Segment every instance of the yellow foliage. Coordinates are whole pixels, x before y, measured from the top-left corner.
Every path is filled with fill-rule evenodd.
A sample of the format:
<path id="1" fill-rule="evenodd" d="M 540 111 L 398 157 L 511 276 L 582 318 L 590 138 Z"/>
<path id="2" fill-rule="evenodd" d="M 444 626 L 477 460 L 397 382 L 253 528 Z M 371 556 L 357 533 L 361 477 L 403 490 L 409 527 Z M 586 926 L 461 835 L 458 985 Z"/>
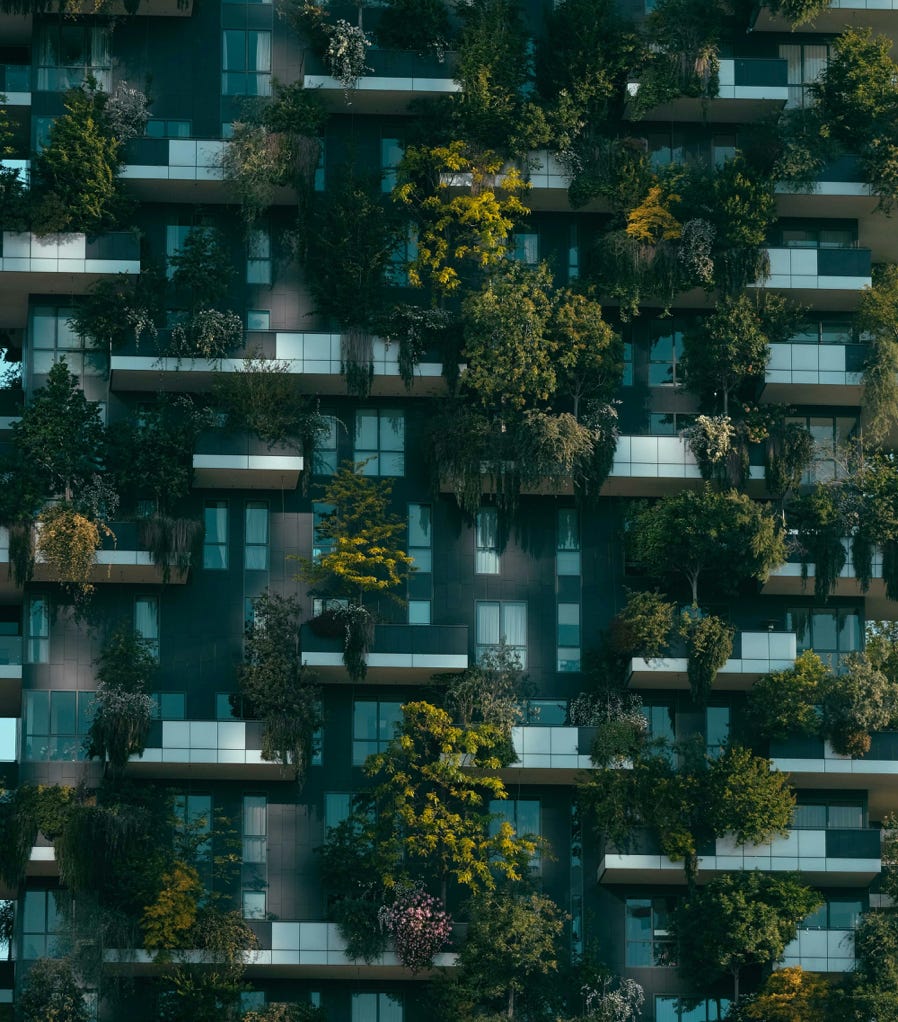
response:
<path id="1" fill-rule="evenodd" d="M 747 1018 L 761 1022 L 815 1022 L 822 1017 L 822 1008 L 828 986 L 827 981 L 817 974 L 806 972 L 799 967 L 788 967 L 772 973 L 754 1001 L 745 1008 Z"/>
<path id="2" fill-rule="evenodd" d="M 111 530 L 104 525 L 88 518 L 64 503 L 46 507 L 37 518 L 39 524 L 37 550 L 51 570 L 54 579 L 76 587 L 85 593 L 92 590 L 89 580 L 95 561 L 95 554 L 100 545 L 101 535 L 112 536 Z"/>
<path id="3" fill-rule="evenodd" d="M 184 946 L 184 940 L 196 924 L 198 901 L 203 889 L 197 870 L 183 861 L 176 861 L 170 870 L 162 876 L 161 888 L 155 902 L 145 907 L 141 923 L 144 930 L 145 945 L 148 949 L 171 950 Z"/>
<path id="4" fill-rule="evenodd" d="M 651 244 L 656 244 L 660 241 L 675 240 L 681 236 L 682 226 L 670 211 L 670 206 L 680 201 L 680 196 L 674 193 L 666 194 L 660 185 L 652 185 L 642 203 L 628 213 L 626 233 L 631 238 Z"/>

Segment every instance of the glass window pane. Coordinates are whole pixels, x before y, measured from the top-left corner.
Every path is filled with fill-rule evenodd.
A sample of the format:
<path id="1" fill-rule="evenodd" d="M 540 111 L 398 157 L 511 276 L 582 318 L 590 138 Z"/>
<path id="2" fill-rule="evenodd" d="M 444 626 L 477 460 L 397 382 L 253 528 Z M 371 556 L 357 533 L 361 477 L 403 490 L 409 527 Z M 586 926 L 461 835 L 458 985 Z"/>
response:
<path id="1" fill-rule="evenodd" d="M 400 452 L 404 451 L 404 415 L 402 411 L 396 410 L 383 410 L 380 414 L 380 449 L 383 451 Z"/>
<path id="2" fill-rule="evenodd" d="M 431 622 L 431 601 L 427 600 L 410 600 L 408 603 L 408 616 L 409 624 L 422 625 L 429 625 Z"/>
<path id="3" fill-rule="evenodd" d="M 225 30 L 223 34 L 223 44 L 222 71 L 241 71 L 246 70 L 246 33 L 242 31 Z"/>
<path id="4" fill-rule="evenodd" d="M 50 727 L 49 692 L 26 691 L 25 699 L 26 735 L 49 735 Z"/>
<path id="5" fill-rule="evenodd" d="M 225 543 L 227 538 L 227 505 L 223 502 L 206 503 L 205 512 L 205 543 Z"/>
<path id="6" fill-rule="evenodd" d="M 245 540 L 247 544 L 268 544 L 268 526 L 269 522 L 268 505 L 260 502 L 247 504 L 245 518 Z"/>
<path id="7" fill-rule="evenodd" d="M 377 739 L 377 703 L 369 701 L 357 701 L 354 706 L 353 733 L 354 739 Z"/>
<path id="8" fill-rule="evenodd" d="M 838 649 L 837 630 L 837 611 L 814 610 L 812 618 L 812 629 L 813 645 L 815 649 L 834 650 Z"/>
<path id="9" fill-rule="evenodd" d="M 325 830 L 336 826 L 349 816 L 351 808 L 351 798 L 350 793 L 325 793 Z"/>
<path id="10" fill-rule="evenodd" d="M 152 641 L 159 638 L 158 601 L 157 597 L 136 597 L 135 602 L 135 629 L 142 638 Z"/>
<path id="11" fill-rule="evenodd" d="M 518 647 L 526 647 L 527 626 L 526 611 L 527 607 L 526 603 L 517 603 L 502 603 L 502 637 L 508 645 Z"/>
<path id="12" fill-rule="evenodd" d="M 419 504 L 409 504 L 409 547 L 429 547 L 431 543 L 431 505 Z"/>
<path id="13" fill-rule="evenodd" d="M 383 993 L 379 995 L 379 1013 L 378 1022 L 403 1022 L 403 1009 L 402 1002 L 397 998 L 390 994 Z"/>
<path id="14" fill-rule="evenodd" d="M 246 919 L 264 919 L 266 914 L 266 897 L 264 892 L 248 891 L 243 891 L 243 917 Z"/>
<path id="15" fill-rule="evenodd" d="M 355 448 L 358 452 L 367 451 L 376 451 L 378 447 L 378 412 L 369 410 L 359 410 L 356 414 Z"/>
<path id="16" fill-rule="evenodd" d="M 839 651 L 844 652 L 856 651 L 860 648 L 861 639 L 859 614 L 855 611 L 839 611 L 840 626 L 839 631 Z"/>
<path id="17" fill-rule="evenodd" d="M 50 702 L 50 734 L 74 734 L 76 730 L 76 692 L 52 691 Z"/>
<path id="18" fill-rule="evenodd" d="M 580 551 L 578 512 L 574 509 L 561 509 L 558 513 L 558 529 L 556 550 L 561 551 Z"/>
<path id="19" fill-rule="evenodd" d="M 378 1017 L 378 995 L 374 993 L 352 993 L 352 1022 L 379 1022 Z"/>
<path id="20" fill-rule="evenodd" d="M 498 645 L 500 638 L 500 611 L 498 603 L 479 602 L 476 606 L 476 640 L 478 645 Z"/>
<path id="21" fill-rule="evenodd" d="M 828 924 L 830 929 L 852 930 L 856 928 L 858 918 L 863 910 L 863 902 L 859 899 L 839 899 L 829 901 L 829 917 Z"/>
<path id="22" fill-rule="evenodd" d="M 243 825 L 244 835 L 265 835 L 267 831 L 267 798 L 263 796 L 245 796 L 243 800 Z"/>
<path id="23" fill-rule="evenodd" d="M 383 743 L 391 742 L 396 733 L 397 725 L 401 724 L 403 718 L 401 709 L 402 704 L 398 702 L 380 702 L 378 734 L 379 740 Z"/>
<path id="24" fill-rule="evenodd" d="M 160 712 L 161 718 L 165 720 L 180 720 L 185 718 L 186 708 L 186 698 L 184 693 L 178 693 L 164 692 L 159 694 Z"/>
<path id="25" fill-rule="evenodd" d="M 580 605 L 576 603 L 559 603 L 557 608 L 558 624 L 558 631 L 557 642 L 559 646 L 580 646 Z"/>

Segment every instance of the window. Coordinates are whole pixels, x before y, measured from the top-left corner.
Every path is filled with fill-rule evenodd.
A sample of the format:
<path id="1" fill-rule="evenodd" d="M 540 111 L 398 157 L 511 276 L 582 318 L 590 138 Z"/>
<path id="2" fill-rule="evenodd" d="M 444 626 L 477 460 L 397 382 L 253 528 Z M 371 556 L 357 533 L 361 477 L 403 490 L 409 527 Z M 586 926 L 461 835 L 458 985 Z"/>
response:
<path id="1" fill-rule="evenodd" d="M 211 879 L 213 811 L 211 794 L 188 794 L 186 795 L 176 795 L 174 799 L 174 816 L 180 830 L 189 837 L 194 845 L 194 862 L 197 867 L 206 867 L 207 879 Z"/>
<path id="2" fill-rule="evenodd" d="M 580 631 L 580 603 L 559 602 L 557 608 L 557 671 L 562 672 L 578 672 L 581 668 Z"/>
<path id="3" fill-rule="evenodd" d="M 391 193 L 396 184 L 397 176 L 397 169 L 404 155 L 404 150 L 398 139 L 392 138 L 381 139 L 381 187 L 383 193 Z"/>
<path id="4" fill-rule="evenodd" d="M 799 929 L 806 930 L 855 930 L 861 913 L 865 911 L 865 905 L 862 899 L 851 897 L 827 897 L 826 901 L 800 924 Z"/>
<path id="5" fill-rule="evenodd" d="M 24 692 L 24 726 L 23 759 L 31 761 L 69 762 L 85 760 L 86 756 L 82 743 L 89 729 L 93 714 L 94 693 L 90 691 L 77 692 L 73 691 L 47 690 Z"/>
<path id="6" fill-rule="evenodd" d="M 568 710 L 567 701 L 563 699 L 530 699 L 521 707 L 522 715 L 522 723 L 526 725 L 555 726 L 564 726 L 567 722 Z"/>
<path id="7" fill-rule="evenodd" d="M 255 30 L 224 30 L 222 34 L 222 71 L 221 90 L 223 95 L 269 96 L 271 92 L 271 32 Z"/>
<path id="8" fill-rule="evenodd" d="M 257 795 L 248 795 L 243 797 L 243 862 L 257 864 L 267 862 L 267 797 Z"/>
<path id="9" fill-rule="evenodd" d="M 579 278 L 580 272 L 579 250 L 578 229 L 576 224 L 572 224 L 569 230 L 568 255 L 568 281 L 571 282 Z"/>
<path id="10" fill-rule="evenodd" d="M 362 473 L 369 476 L 404 476 L 404 413 L 397 409 L 361 409 L 356 412 L 354 451 L 354 461 L 365 462 Z"/>
<path id="11" fill-rule="evenodd" d="M 482 601 L 475 604 L 476 622 L 476 653 L 478 661 L 486 651 L 493 651 L 503 644 L 519 658 L 521 668 L 527 667 L 527 602 L 495 601 Z"/>
<path id="12" fill-rule="evenodd" d="M 408 515 L 408 552 L 414 562 L 415 572 L 409 581 L 408 624 L 427 625 L 431 624 L 432 600 L 426 597 L 432 594 L 432 551 L 431 504 L 409 504 Z"/>
<path id="13" fill-rule="evenodd" d="M 817 80 L 825 69 L 829 58 L 829 46 L 825 44 L 780 44 L 779 49 L 779 56 L 787 60 L 787 73 L 788 93 L 787 108 L 807 106 L 814 102 L 808 87 Z"/>
<path id="14" fill-rule="evenodd" d="M 402 723 L 401 702 L 359 700 L 354 704 L 353 723 L 353 745 L 352 764 L 358 766 L 363 765 L 368 756 L 384 750 L 395 735 L 397 726 Z"/>
<path id="15" fill-rule="evenodd" d="M 326 435 L 319 434 L 313 452 L 312 473 L 318 475 L 331 475 L 336 473 L 338 457 L 338 419 L 333 416 L 323 416 L 328 428 Z"/>
<path id="16" fill-rule="evenodd" d="M 678 366 L 683 354 L 683 326 L 670 318 L 662 321 L 653 321 L 650 325 L 649 374 L 649 387 L 674 385 L 681 382 L 678 376 Z"/>
<path id="17" fill-rule="evenodd" d="M 671 743 L 675 741 L 675 714 L 672 706 L 668 704 L 659 704 L 655 705 L 643 703 L 641 711 L 646 720 L 647 726 L 647 736 L 653 740 L 663 739 Z"/>
<path id="18" fill-rule="evenodd" d="M 78 377 L 103 375 L 106 371 L 105 357 L 99 352 L 86 350 L 83 338 L 76 334 L 68 322 L 74 313 L 72 306 L 40 306 L 32 307 L 30 318 L 30 336 L 32 352 L 32 372 L 37 375 L 46 375 L 57 361 L 64 361 L 71 372 Z"/>
<path id="19" fill-rule="evenodd" d="M 224 570 L 228 568 L 228 506 L 226 500 L 206 501 L 204 512 L 205 532 L 203 550 L 203 567 L 212 570 Z"/>
<path id="20" fill-rule="evenodd" d="M 159 601 L 157 596 L 137 596 L 134 602 L 134 627 L 137 634 L 144 640 L 156 659 L 159 660 Z"/>
<path id="21" fill-rule="evenodd" d="M 409 267 L 417 259 L 418 245 L 417 227 L 410 225 L 404 237 L 400 238 L 390 253 L 388 265 L 386 269 L 386 280 L 388 284 L 399 287 L 409 286 Z"/>
<path id="22" fill-rule="evenodd" d="M 844 608 L 835 609 L 792 608 L 787 611 L 787 630 L 796 632 L 798 653 L 812 648 L 832 669 L 838 667 L 842 655 L 860 650 L 862 641 L 861 617 L 857 610 Z"/>
<path id="23" fill-rule="evenodd" d="M 323 555 L 329 553 L 334 543 L 331 538 L 320 533 L 320 528 L 324 520 L 334 509 L 333 505 L 315 501 L 312 506 L 313 512 L 313 537 L 312 560 L 317 563 Z M 316 611 L 316 615 L 326 609 L 327 600 L 321 600 L 321 611 Z M 345 601 L 337 600 L 334 605 L 344 605 Z"/>
<path id="24" fill-rule="evenodd" d="M 846 448 L 850 441 L 858 434 L 858 418 L 853 416 L 800 416 L 787 418 L 787 423 L 793 423 L 804 426 L 811 434 L 814 444 L 814 457 L 809 469 L 805 472 L 802 481 L 807 484 L 819 482 L 827 482 L 844 477 L 846 473 Z"/>
<path id="25" fill-rule="evenodd" d="M 63 892 L 40 890 L 26 890 L 24 894 L 22 916 L 23 944 L 23 959 L 32 960 L 44 957 L 59 957 L 65 953 L 56 936 L 63 929 L 63 911 L 57 900 L 64 896 Z"/>
<path id="26" fill-rule="evenodd" d="M 625 910 L 625 937 L 626 941 L 625 964 L 629 967 L 671 966 L 675 964 L 672 940 L 670 933 L 670 918 L 675 905 L 675 899 L 668 897 L 627 899 Z"/>
<path id="27" fill-rule="evenodd" d="M 245 510 L 244 567 L 246 571 L 267 571 L 269 566 L 269 508 L 266 502 L 251 501 L 247 503 Z"/>
<path id="28" fill-rule="evenodd" d="M 108 26 L 86 26 L 60 20 L 43 22 L 39 29 L 36 52 L 37 64 L 37 91 L 63 91 L 81 86 L 89 76 L 93 76 L 100 90 L 109 92 L 111 88 L 111 66 L 110 41 L 111 31 Z"/>
<path id="29" fill-rule="evenodd" d="M 172 257 L 178 255 L 191 232 L 211 233 L 215 230 L 211 226 L 195 225 L 168 224 L 166 228 L 166 275 L 168 279 L 172 278 L 176 268 L 172 263 Z"/>
<path id="30" fill-rule="evenodd" d="M 726 1018 L 731 1002 L 726 998 L 708 998 L 689 1008 L 681 1006 L 679 999 L 674 996 L 655 996 L 655 1022 L 719 1022 Z"/>
<path id="31" fill-rule="evenodd" d="M 515 261 L 528 266 L 536 266 L 539 261 L 539 237 L 537 233 L 523 233 L 517 232 L 512 235 L 512 257 Z"/>
<path id="32" fill-rule="evenodd" d="M 621 384 L 623 387 L 633 386 L 634 382 L 633 357 L 633 345 L 632 341 L 624 341 L 623 348 L 623 370 Z"/>
<path id="33" fill-rule="evenodd" d="M 270 310 L 248 310 L 246 316 L 247 324 L 247 331 L 268 331 L 270 328 Z"/>
<path id="34" fill-rule="evenodd" d="M 397 995 L 385 993 L 352 993 L 352 1001 L 351 1022 L 403 1022 L 404 1015 L 402 1002 Z"/>
<path id="35" fill-rule="evenodd" d="M 714 755 L 719 753 L 729 740 L 730 732 L 730 707 L 712 707 L 705 708 L 705 727 L 706 749 L 709 754 Z"/>
<path id="36" fill-rule="evenodd" d="M 476 517 L 475 540 L 475 574 L 500 574 L 500 564 L 498 548 L 498 511 L 494 508 L 486 508 L 478 511 Z"/>
<path id="37" fill-rule="evenodd" d="M 26 663 L 49 663 L 49 605 L 46 597 L 32 597 L 28 605 Z"/>
<path id="38" fill-rule="evenodd" d="M 158 692 L 151 695 L 155 705 L 154 714 L 154 719 L 169 720 L 184 720 L 186 715 L 186 693 L 180 692 Z"/>
<path id="39" fill-rule="evenodd" d="M 251 284 L 271 285 L 272 280 L 272 263 L 270 234 L 267 228 L 255 228 L 250 230 L 247 239 L 246 283 Z"/>
<path id="40" fill-rule="evenodd" d="M 317 192 L 323 192 L 326 187 L 326 140 L 322 138 L 318 140 L 318 156 L 314 178 L 314 190 Z"/>
<path id="41" fill-rule="evenodd" d="M 192 122 L 188 120 L 148 119 L 145 126 L 145 135 L 149 137 L 166 138 L 190 138 L 192 133 Z"/>
<path id="42" fill-rule="evenodd" d="M 858 342 L 856 326 L 850 317 L 838 316 L 820 316 L 804 320 L 790 336 L 789 343 L 794 344 L 831 344 L 843 346 Z"/>
<path id="43" fill-rule="evenodd" d="M 579 515 L 576 509 L 564 508 L 558 510 L 557 517 L 556 550 L 556 571 L 558 576 L 579 576 L 581 572 L 581 565 Z"/>
<path id="44" fill-rule="evenodd" d="M 352 810 L 352 794 L 347 792 L 327 792 L 324 799 L 324 814 L 325 834 L 331 829 L 337 826 L 349 817 Z"/>
<path id="45" fill-rule="evenodd" d="M 864 829 L 866 813 L 863 801 L 846 799 L 822 799 L 816 800 L 802 796 L 802 800 L 795 806 L 792 824 L 793 829 L 812 829 L 816 830 L 835 829 Z"/>
<path id="46" fill-rule="evenodd" d="M 539 800 L 527 799 L 509 799 L 490 800 L 489 811 L 495 818 L 490 822 L 490 834 L 497 835 L 503 822 L 509 823 L 517 836 L 539 839 L 541 835 L 541 808 Z M 530 861 L 531 869 L 538 871 L 541 867 L 541 858 L 538 846 Z"/>

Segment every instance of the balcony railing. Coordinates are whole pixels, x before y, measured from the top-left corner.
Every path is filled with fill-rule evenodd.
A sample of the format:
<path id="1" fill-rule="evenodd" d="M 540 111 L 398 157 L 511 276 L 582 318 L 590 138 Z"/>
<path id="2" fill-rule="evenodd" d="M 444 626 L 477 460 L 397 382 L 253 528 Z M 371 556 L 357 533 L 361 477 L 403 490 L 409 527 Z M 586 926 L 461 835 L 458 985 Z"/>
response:
<path id="1" fill-rule="evenodd" d="M 27 233 L 1 232 L 0 237 L 0 270 L 8 272 L 99 274 L 140 273 L 140 253 L 139 240 L 133 232 L 113 232 L 90 239 L 79 233 L 51 235 L 43 237 Z"/>
<path id="2" fill-rule="evenodd" d="M 851 971 L 855 965 L 854 942 L 854 930 L 819 929 L 800 929 L 794 939 L 786 946 L 780 963 L 781 967 L 800 967 L 804 970 L 821 973 L 838 973 Z"/>
<path id="3" fill-rule="evenodd" d="M 285 774 L 280 765 L 263 759 L 261 753 L 263 724 L 258 721 L 206 721 L 158 720 L 152 722 L 143 755 L 130 757 L 129 772 L 152 776 L 181 776 L 186 770 L 193 775 L 225 779 L 278 778 Z"/>
<path id="4" fill-rule="evenodd" d="M 423 679 L 435 672 L 465 670 L 468 665 L 468 627 L 463 625 L 425 625 L 377 624 L 368 659 L 368 678 L 401 684 L 419 675 Z M 308 625 L 302 627 L 302 651 L 303 661 L 318 672 L 324 680 L 349 680 L 342 660 L 343 638 L 316 635 Z"/>
<path id="5" fill-rule="evenodd" d="M 767 249 L 770 263 L 770 272 L 767 278 L 756 285 L 789 290 L 808 290 L 859 291 L 872 284 L 872 250 L 860 248 L 831 249 L 791 248 L 772 247 Z"/>

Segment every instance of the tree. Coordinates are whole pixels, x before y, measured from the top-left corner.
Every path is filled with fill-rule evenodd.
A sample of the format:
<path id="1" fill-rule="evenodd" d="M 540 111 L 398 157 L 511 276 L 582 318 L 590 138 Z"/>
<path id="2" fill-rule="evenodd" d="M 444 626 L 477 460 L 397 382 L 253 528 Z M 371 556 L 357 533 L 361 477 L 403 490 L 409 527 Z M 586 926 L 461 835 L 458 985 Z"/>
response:
<path id="1" fill-rule="evenodd" d="M 816 1022 L 825 1017 L 824 1011 L 829 985 L 824 977 L 812 972 L 806 972 L 800 967 L 787 967 L 775 971 L 768 977 L 761 988 L 744 1010 L 745 1019 L 755 1022 Z"/>
<path id="2" fill-rule="evenodd" d="M 384 751 L 368 758 L 364 772 L 374 780 L 373 799 L 381 825 L 378 839 L 391 868 L 384 880 L 388 888 L 398 883 L 405 871 L 424 866 L 441 883 L 443 903 L 449 878 L 473 892 L 493 889 L 497 874 L 516 881 L 522 877 L 538 844 L 532 835 L 518 835 L 507 821 L 496 824 L 488 802 L 507 798 L 503 782 L 493 772 L 501 765 L 495 751 L 503 735 L 497 728 L 481 723 L 464 729 L 453 724 L 448 713 L 424 701 L 403 705 L 403 720 L 396 737 Z M 466 768 L 478 767 L 473 774 Z"/>
<path id="3" fill-rule="evenodd" d="M 486 1017 L 511 1019 L 527 1017 L 527 1004 L 540 1004 L 539 980 L 557 971 L 560 953 L 560 938 L 565 918 L 553 901 L 544 894 L 502 888 L 471 900 L 468 934 L 459 955 L 457 984 L 465 1012 L 452 1017 L 483 1018 L 486 1012 L 497 1012 Z"/>
<path id="4" fill-rule="evenodd" d="M 873 666 L 864 654 L 846 654 L 843 660 L 843 671 L 837 675 L 829 674 L 822 680 L 819 691 L 822 705 L 822 729 L 837 753 L 859 757 L 870 749 L 870 732 L 889 728 L 898 717 L 898 686 Z"/>
<path id="5" fill-rule="evenodd" d="M 90 1015 L 81 986 L 68 959 L 54 959 L 42 958 L 33 964 L 27 974 L 22 990 L 17 999 L 17 1005 L 22 1022 L 89 1022 Z"/>
<path id="6" fill-rule="evenodd" d="M 716 615 L 695 616 L 685 611 L 681 618 L 680 633 L 687 643 L 687 672 L 692 698 L 697 705 L 704 706 L 719 671 L 725 664 L 732 653 L 735 628 Z"/>
<path id="7" fill-rule="evenodd" d="M 247 627 L 243 663 L 238 672 L 242 695 L 263 722 L 262 758 L 280 763 L 283 768 L 291 770 L 296 781 L 302 779 L 311 759 L 314 733 L 322 725 L 321 692 L 314 684 L 314 674 L 303 665 L 299 647 L 300 602 L 294 597 L 285 597 L 267 590 L 253 601 L 253 616 Z"/>
<path id="8" fill-rule="evenodd" d="M 615 657 L 620 659 L 622 668 L 628 666 L 631 657 L 638 656 L 650 661 L 663 656 L 668 649 L 674 622 L 675 604 L 666 600 L 663 594 L 656 590 L 642 592 L 626 590 L 626 605 L 612 618 L 608 632 L 608 644 Z"/>
<path id="9" fill-rule="evenodd" d="M 740 993 L 739 982 L 742 969 L 751 965 L 773 965 L 795 934 L 797 925 L 822 901 L 817 893 L 803 884 L 797 875 L 766 874 L 752 871 L 728 873 L 715 877 L 702 887 L 693 889 L 672 914 L 671 927 L 677 949 L 680 974 L 692 989 L 704 991 L 716 977 L 729 973 L 733 976 L 734 999 L 738 1000 Z"/>
<path id="10" fill-rule="evenodd" d="M 85 743 L 89 758 L 98 758 L 106 764 L 114 777 L 122 773 L 130 756 L 143 754 L 152 718 L 154 705 L 149 693 L 150 682 L 157 668 L 156 658 L 148 643 L 133 629 L 121 628 L 108 637 L 96 661 L 97 688 L 93 703 L 93 715 Z"/>
<path id="11" fill-rule="evenodd" d="M 697 329 L 687 331 L 684 337 L 683 367 L 686 378 L 686 386 L 700 397 L 703 403 L 712 402 L 720 407 L 724 416 L 729 415 L 729 401 L 748 380 L 763 378 L 769 357 L 768 337 L 756 301 L 744 292 L 734 295 L 723 295 L 711 314 L 701 319 Z"/>
<path id="12" fill-rule="evenodd" d="M 65 94 L 64 113 L 53 121 L 47 143 L 38 154 L 32 167 L 33 225 L 38 234 L 75 231 L 93 235 L 115 227 L 124 210 L 124 199 L 117 176 L 121 161 L 119 139 L 114 137 L 104 110 L 108 96 L 91 85 L 72 89 Z"/>
<path id="13" fill-rule="evenodd" d="M 819 732 L 820 718 L 817 709 L 821 699 L 821 690 L 829 672 L 820 657 L 810 649 L 797 656 L 794 667 L 768 674 L 759 679 L 748 693 L 747 704 L 748 718 L 753 730 L 765 741 L 782 740 L 794 735 L 813 735 Z"/>
<path id="14" fill-rule="evenodd" d="M 316 560 L 301 559 L 301 577 L 312 584 L 315 593 L 323 596 L 349 598 L 361 607 L 367 594 L 382 594 L 396 598 L 391 592 L 402 584 L 412 567 L 412 558 L 398 546 L 398 537 L 405 532 L 405 522 L 388 510 L 393 483 L 387 479 L 374 479 L 364 475 L 364 463 L 345 462 L 323 489 L 320 502 L 333 508 L 323 516 L 316 529 L 316 541 L 325 548 Z"/>
<path id="15" fill-rule="evenodd" d="M 862 292 L 859 310 L 859 326 L 868 339 L 869 349 L 863 376 L 868 417 L 865 427 L 865 439 L 874 442 L 882 442 L 898 421 L 898 266 L 886 264 L 874 267 L 873 285 Z"/>
<path id="16" fill-rule="evenodd" d="M 708 578 L 717 590 L 733 592 L 750 577 L 764 582 L 770 570 L 785 561 L 785 547 L 782 531 L 774 518 L 746 495 L 733 491 L 717 493 L 707 485 L 702 489 L 668 496 L 638 513 L 634 520 L 631 534 L 633 555 L 654 576 L 671 580 L 685 578 L 691 589 L 693 604 L 698 605 L 700 578 Z"/>

